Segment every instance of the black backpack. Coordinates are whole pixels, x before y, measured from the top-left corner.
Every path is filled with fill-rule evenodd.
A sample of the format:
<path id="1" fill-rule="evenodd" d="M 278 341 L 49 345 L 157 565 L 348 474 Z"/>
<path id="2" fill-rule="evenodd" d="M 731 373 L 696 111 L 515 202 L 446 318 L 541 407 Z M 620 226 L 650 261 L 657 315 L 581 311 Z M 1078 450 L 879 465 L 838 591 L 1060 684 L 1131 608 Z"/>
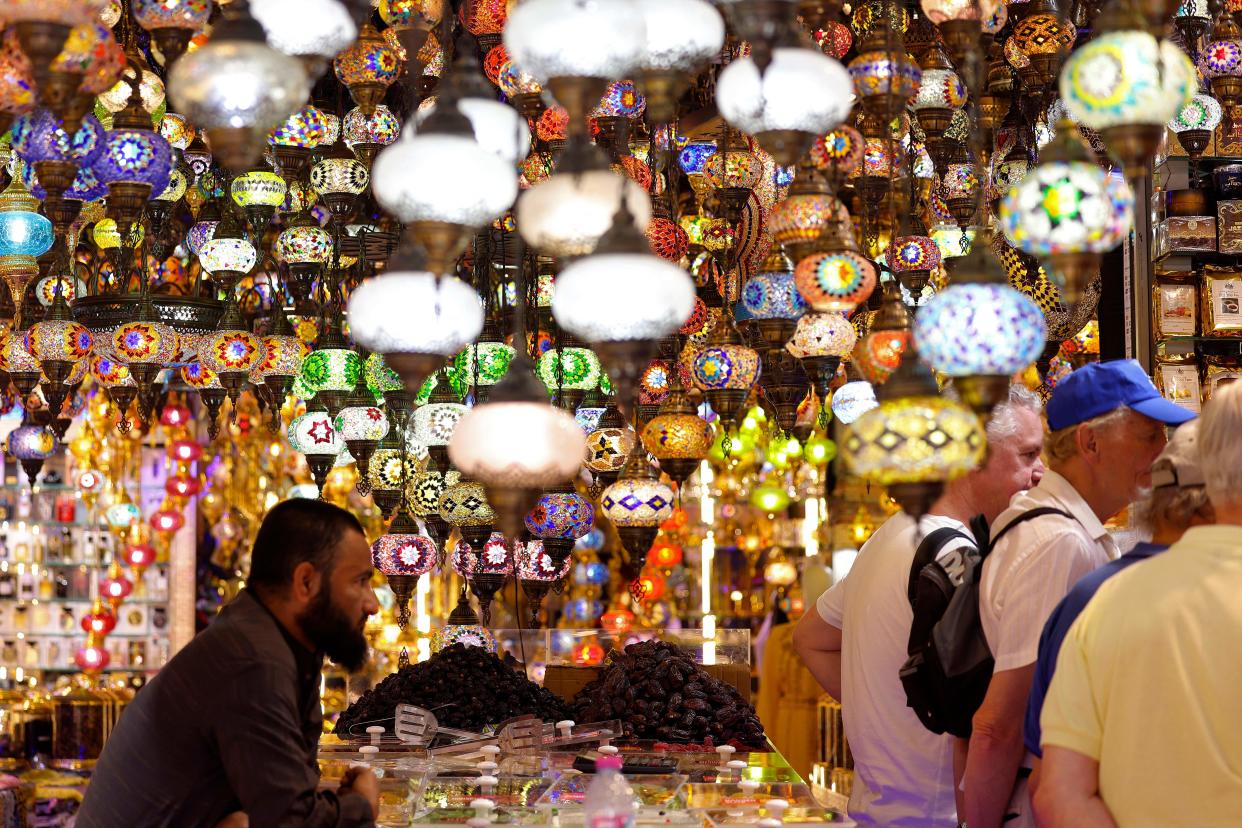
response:
<path id="1" fill-rule="evenodd" d="M 971 535 L 952 528 L 936 529 L 923 538 L 914 555 L 908 583 L 908 593 L 914 614 L 908 646 L 908 658 L 899 673 L 907 698 L 907 702 L 929 731 L 966 738 L 971 734 L 973 716 L 983 702 L 993 670 L 994 661 L 983 631 L 979 611 L 979 582 L 984 561 L 997 541 L 1016 525 L 1043 515 L 1056 514 L 1073 519 L 1066 511 L 1044 506 L 1021 514 L 1003 528 L 995 538 L 989 538 L 988 522 L 980 514 L 970 520 Z M 955 567 L 960 566 L 960 577 L 954 578 L 937 557 L 946 545 L 957 538 L 969 540 L 974 548 L 965 547 Z"/>

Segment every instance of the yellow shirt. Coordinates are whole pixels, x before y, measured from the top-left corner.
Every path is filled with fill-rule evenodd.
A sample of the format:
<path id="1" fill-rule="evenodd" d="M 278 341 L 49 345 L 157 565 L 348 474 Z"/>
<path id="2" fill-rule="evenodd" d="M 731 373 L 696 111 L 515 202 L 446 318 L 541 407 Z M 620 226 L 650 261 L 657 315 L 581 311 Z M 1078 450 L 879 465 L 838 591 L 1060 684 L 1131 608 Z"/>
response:
<path id="1" fill-rule="evenodd" d="M 1119 826 L 1179 825 L 1206 828 L 1242 825 L 1242 526 L 1209 526 L 1192 528 L 1165 553 L 1134 566 L 1106 582 L 1072 626 L 1064 642 L 1041 717 L 1043 745 L 1069 748 L 1098 761 L 1100 794 Z"/>

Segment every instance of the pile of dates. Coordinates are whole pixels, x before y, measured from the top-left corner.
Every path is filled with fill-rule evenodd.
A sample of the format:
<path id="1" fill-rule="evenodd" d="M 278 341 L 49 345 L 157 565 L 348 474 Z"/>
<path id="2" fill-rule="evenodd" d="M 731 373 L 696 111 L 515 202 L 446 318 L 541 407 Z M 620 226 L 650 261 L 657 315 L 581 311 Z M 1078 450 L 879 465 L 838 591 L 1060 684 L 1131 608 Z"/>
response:
<path id="1" fill-rule="evenodd" d="M 740 748 L 762 749 L 766 745 L 763 728 L 752 706 L 730 685 L 705 673 L 687 654 L 673 644 L 654 640 L 629 645 L 623 652 L 611 652 L 599 677 L 584 687 L 574 699 L 574 719 L 582 723 L 618 719 L 624 723 L 627 738 L 655 739 L 667 742 L 712 745 L 732 744 Z"/>
<path id="2" fill-rule="evenodd" d="M 482 648 L 455 644 L 436 653 L 428 661 L 409 665 L 388 676 L 352 704 L 337 720 L 335 732 L 339 736 L 365 735 L 365 727 L 372 723 L 386 724 L 383 720 L 392 720 L 397 704 L 410 704 L 432 711 L 440 725 L 478 732 L 485 727 L 524 714 L 532 714 L 544 721 L 558 721 L 568 717 L 568 708 L 559 697 L 529 680 L 524 673 Z"/>

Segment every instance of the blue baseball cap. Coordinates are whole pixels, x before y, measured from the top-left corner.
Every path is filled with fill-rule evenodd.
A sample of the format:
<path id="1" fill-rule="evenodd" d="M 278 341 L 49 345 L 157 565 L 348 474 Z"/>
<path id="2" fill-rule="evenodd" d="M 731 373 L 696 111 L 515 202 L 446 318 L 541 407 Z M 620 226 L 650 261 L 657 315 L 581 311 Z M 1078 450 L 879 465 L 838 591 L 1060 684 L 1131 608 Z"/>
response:
<path id="1" fill-rule="evenodd" d="M 1115 360 L 1089 364 L 1075 370 L 1057 384 L 1046 407 L 1047 420 L 1051 430 L 1058 431 L 1106 414 L 1124 405 L 1146 416 L 1168 425 L 1179 425 L 1195 418 L 1196 414 L 1164 398 L 1136 360 Z"/>

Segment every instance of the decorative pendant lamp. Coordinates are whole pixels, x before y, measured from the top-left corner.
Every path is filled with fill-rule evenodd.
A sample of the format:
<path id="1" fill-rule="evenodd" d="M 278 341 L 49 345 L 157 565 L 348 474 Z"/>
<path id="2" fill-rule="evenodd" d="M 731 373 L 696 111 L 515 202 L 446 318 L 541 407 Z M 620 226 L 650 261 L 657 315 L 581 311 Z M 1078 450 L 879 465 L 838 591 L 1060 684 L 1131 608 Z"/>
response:
<path id="1" fill-rule="evenodd" d="M 754 55 L 741 57 L 729 63 L 720 74 L 716 86 L 716 101 L 721 115 L 730 125 L 751 135 L 783 167 L 797 162 L 816 137 L 839 125 L 849 113 L 852 98 L 849 74 L 841 64 L 818 49 L 802 48 L 795 26 L 786 26 L 777 36 L 767 64 L 761 69 Z"/>
<path id="2" fill-rule="evenodd" d="M 517 174 L 511 163 L 490 151 L 476 139 L 474 126 L 460 106 L 469 87 L 469 77 L 478 73 L 477 63 L 472 63 L 462 53 L 438 93 L 436 110 L 419 125 L 417 134 L 408 125 L 402 137 L 375 158 L 373 192 L 379 205 L 408 226 L 409 233 L 426 252 L 426 268 L 437 275 L 450 275 L 473 234 L 502 215 L 512 204 L 518 193 Z"/>
<path id="3" fill-rule="evenodd" d="M 81 168 L 89 168 L 103 151 L 108 136 L 94 115 L 86 115 L 77 130 L 71 135 L 64 129 L 61 121 L 48 110 L 38 110 L 22 116 L 13 124 L 12 146 L 35 171 L 40 185 L 50 200 L 57 200 L 72 186 Z"/>
<path id="4" fill-rule="evenodd" d="M 235 300 L 231 298 L 214 333 L 204 337 L 198 349 L 199 362 L 217 375 L 233 406 L 234 418 L 241 390 L 247 381 L 251 370 L 260 362 L 264 354 L 263 346 L 242 320 L 239 308 Z"/>
<path id="5" fill-rule="evenodd" d="M 20 158 L 10 161 L 12 174 L 10 184 L 0 195 L 0 276 L 8 286 L 16 312 L 13 329 L 19 331 L 22 327 L 21 312 L 26 286 L 39 272 L 37 259 L 51 248 L 53 241 L 53 227 L 49 220 L 36 212 L 39 202 L 31 195 L 22 182 Z"/>
<path id="6" fill-rule="evenodd" d="M 347 87 L 354 100 L 365 114 L 371 115 L 385 95 L 388 89 L 401 73 L 401 59 L 399 54 L 368 20 L 361 30 L 355 43 L 337 54 L 334 61 L 336 75 L 339 81 Z"/>
<path id="7" fill-rule="evenodd" d="M 53 302 L 44 318 L 32 326 L 28 334 L 29 351 L 39 360 L 41 370 L 46 379 L 44 389 L 49 411 L 55 414 L 59 413 L 69 389 L 65 382 L 76 368 L 91 352 L 92 338 L 86 327 L 73 320 L 62 290 L 57 288 Z"/>
<path id="8" fill-rule="evenodd" d="M 342 142 L 332 144 L 327 154 L 310 167 L 309 183 L 331 214 L 331 221 L 334 226 L 343 226 L 356 209 L 360 197 L 370 183 L 370 175 L 365 164 L 355 158 Z"/>
<path id="9" fill-rule="evenodd" d="M 451 356 L 475 339 L 482 330 L 484 313 L 478 294 L 471 287 L 455 277 L 443 278 L 417 268 L 411 252 L 398 253 L 385 273 L 366 280 L 351 293 L 348 310 L 352 336 L 360 346 L 383 355 L 388 365 L 400 375 L 409 393 L 416 394 L 424 381 Z"/>
<path id="10" fill-rule="evenodd" d="M 1228 124 L 1232 127 L 1242 113 L 1242 29 L 1226 10 L 1222 10 L 1214 23 L 1207 43 L 1200 57 L 1199 66 L 1201 72 L 1208 80 L 1212 93 L 1224 108 Z"/>
<path id="11" fill-rule="evenodd" d="M 873 27 L 859 48 L 859 53 L 849 64 L 849 73 L 853 81 L 854 90 L 870 123 L 863 130 L 869 135 L 877 134 L 867 129 L 879 129 L 896 113 L 902 112 L 907 104 L 918 95 L 922 73 L 920 68 L 906 52 L 899 36 L 894 36 L 886 26 L 878 25 Z M 893 0 L 883 0 L 887 7 Z M 896 42 L 890 44 L 890 38 Z"/>
<path id="12" fill-rule="evenodd" d="M 209 0 L 134 0 L 132 8 L 135 19 L 140 26 L 148 31 L 163 57 L 165 67 L 169 67 L 184 54 L 192 37 L 207 25 L 213 5 Z"/>
<path id="13" fill-rule="evenodd" d="M 1063 296 L 1067 305 L 1077 301 L 1086 285 L 1098 273 L 1101 256 L 1122 241 L 1132 226 L 1134 199 L 1131 189 L 1120 176 L 1109 175 L 1096 164 L 1073 123 L 1065 118 L 1057 126 L 1055 138 L 1041 152 L 1040 162 L 1001 202 L 1000 223 L 1009 242 L 1022 251 L 1045 260 L 1061 282 Z"/>
<path id="14" fill-rule="evenodd" d="M 9 452 L 19 463 L 26 474 L 29 485 L 34 486 L 45 461 L 56 452 L 56 438 L 51 429 L 44 425 L 39 425 L 26 420 L 22 425 L 12 431 L 7 438 L 7 447 Z"/>
<path id="15" fill-rule="evenodd" d="M 369 168 L 380 150 L 392 144 L 400 134 L 401 123 L 385 105 L 378 105 L 372 114 L 368 115 L 359 108 L 355 108 L 346 114 L 342 128 L 342 138 L 345 144 L 360 162 Z"/>
<path id="16" fill-rule="evenodd" d="M 481 484 L 462 477 L 458 482 L 446 487 L 439 497 L 438 509 L 441 519 L 450 526 L 457 529 L 460 534 L 477 552 L 492 534 L 492 528 L 496 518 L 496 513 L 488 502 L 486 492 Z"/>
<path id="17" fill-rule="evenodd" d="M 795 330 L 797 321 L 809 308 L 796 287 L 794 269 L 790 260 L 778 245 L 774 245 L 758 271 L 749 278 L 742 289 L 742 303 L 750 318 L 750 326 L 757 330 L 766 347 L 768 353 L 783 348 L 785 343 Z"/>
<path id="18" fill-rule="evenodd" d="M 758 379 L 761 366 L 758 352 L 744 344 L 732 318 L 730 310 L 720 320 L 710 335 L 705 347 L 694 357 L 691 372 L 693 383 L 707 398 L 724 423 L 731 423 L 741 410 L 750 391 Z"/>
<path id="19" fill-rule="evenodd" d="M 594 508 L 590 501 L 578 494 L 569 483 L 563 483 L 555 486 L 541 496 L 534 507 L 526 516 L 524 521 L 527 531 L 542 542 L 542 552 L 548 556 L 554 570 L 567 564 L 576 541 L 590 532 L 594 525 Z M 521 557 L 519 553 L 518 562 L 521 567 Z"/>
<path id="20" fill-rule="evenodd" d="M 294 450 L 303 454 L 314 478 L 321 498 L 327 476 L 344 448 L 344 444 L 328 413 L 323 407 L 312 404 L 308 411 L 291 421 L 288 431 L 289 444 Z"/>
<path id="21" fill-rule="evenodd" d="M 1045 98 L 1055 84 L 1062 61 L 1076 40 L 1077 28 L 1059 11 L 1057 0 L 1031 0 L 1023 15 L 1013 26 L 1005 47 L 1007 56 L 1015 67 L 1027 92 Z"/>
<path id="22" fill-rule="evenodd" d="M 300 58 L 306 67 L 310 78 L 317 78 L 326 67 L 326 63 L 353 44 L 358 34 L 358 28 L 347 4 L 336 0 L 252 0 L 254 17 L 263 25 L 269 45 L 288 55 Z"/>
<path id="23" fill-rule="evenodd" d="M 385 516 L 391 515 L 402 501 L 407 481 L 412 480 L 419 471 L 417 461 L 412 464 L 408 462 L 405 450 L 397 429 L 390 429 L 385 437 L 380 441 L 370 459 L 368 467 L 368 484 L 372 498 L 377 506 Z"/>
<path id="24" fill-rule="evenodd" d="M 926 137 L 927 148 L 938 171 L 944 173 L 951 156 L 950 144 L 945 141 L 945 133 L 949 130 L 954 113 L 961 110 L 966 101 L 966 89 L 942 48 L 937 45 L 925 53 L 920 63 L 921 75 L 919 90 L 912 105 L 918 122 Z"/>
<path id="25" fill-rule="evenodd" d="M 403 506 L 397 512 L 386 533 L 376 540 L 371 548 L 372 560 L 375 568 L 385 576 L 396 600 L 397 622 L 400 629 L 405 630 L 409 621 L 409 603 L 419 578 L 434 568 L 438 555 L 436 543 L 421 530 L 417 522 Z"/>
<path id="26" fill-rule="evenodd" d="M 989 237 L 984 244 L 975 244 L 968 255 L 955 264 L 951 285 L 934 296 L 915 318 L 914 339 L 922 359 L 936 371 L 951 377 L 964 402 L 981 415 L 986 415 L 998 404 L 1008 398 L 1011 377 L 1035 362 L 1045 345 L 1047 328 L 1043 313 L 1028 297 L 1008 285 L 1007 277 L 991 252 Z"/>
<path id="27" fill-rule="evenodd" d="M 267 140 L 276 166 L 288 182 L 300 179 L 313 150 L 327 142 L 328 125 L 327 114 L 312 104 L 306 104 L 269 133 Z"/>
<path id="28" fill-rule="evenodd" d="M 976 467 L 983 457 L 986 441 L 979 417 L 964 405 L 940 396 L 934 379 L 912 348 L 907 350 L 898 369 L 879 391 L 879 406 L 866 411 L 849 426 L 844 444 L 846 465 L 852 473 L 869 482 L 885 486 L 889 495 L 913 518 L 920 519 L 942 493 L 945 482 Z"/>
<path id="29" fill-rule="evenodd" d="M 380 441 L 389 433 L 389 422 L 384 412 L 374 404 L 374 398 L 367 390 L 364 378 L 360 375 L 358 384 L 335 418 L 334 425 L 356 463 L 358 474 L 358 487 L 360 494 L 368 494 L 370 481 L 369 464 L 372 456 Z"/>
<path id="30" fill-rule="evenodd" d="M 647 458 L 646 452 L 640 444 L 636 444 L 629 457 L 618 480 L 607 487 L 601 495 L 600 506 L 604 514 L 615 526 L 622 543 L 629 555 L 631 565 L 635 571 L 641 570 L 647 554 L 659 531 L 659 526 L 673 514 L 674 494 L 672 489 L 660 481 L 658 472 Z"/>
<path id="31" fill-rule="evenodd" d="M 1066 61 L 1060 76 L 1060 93 L 1068 115 L 1078 124 L 1099 131 L 1107 149 L 1122 165 L 1130 182 L 1147 174 L 1168 122 L 1191 100 L 1197 85 L 1196 70 L 1184 52 L 1171 41 L 1158 39 L 1144 30 L 1143 19 L 1129 3 L 1112 3 L 1095 21 L 1096 36 L 1073 52 Z"/>
<path id="32" fill-rule="evenodd" d="M 177 110 L 206 132 L 216 160 L 232 172 L 243 172 L 255 161 L 267 133 L 303 106 L 310 92 L 310 84 L 301 61 L 267 45 L 264 29 L 250 14 L 248 0 L 235 0 L 225 9 L 223 20 L 216 25 L 207 43 L 176 62 L 169 74 L 169 92 Z"/>
<path id="33" fill-rule="evenodd" d="M 486 402 L 491 388 L 503 378 L 507 372 L 516 352 L 514 348 L 502 342 L 495 321 L 490 319 L 485 323 L 479 342 L 467 346 L 454 360 L 454 366 L 473 385 L 476 402 Z"/>
<path id="34" fill-rule="evenodd" d="M 712 426 L 698 416 L 682 388 L 679 381 L 675 380 L 672 390 L 656 416 L 651 419 L 642 430 L 642 443 L 646 450 L 654 456 L 661 470 L 680 485 L 697 469 L 711 447 L 714 437 Z"/>
<path id="35" fill-rule="evenodd" d="M 938 28 L 958 65 L 962 65 L 966 54 L 978 48 L 982 30 L 982 22 L 994 15 L 999 4 L 994 0 L 922 0 L 921 6 L 928 20 Z"/>
<path id="36" fill-rule="evenodd" d="M 876 272 L 874 264 L 859 253 L 852 241 L 852 231 L 847 227 L 842 229 L 842 236 L 832 249 L 812 255 L 800 261 L 795 268 L 795 284 L 804 301 L 813 310 L 824 312 L 850 312 L 871 295 L 876 283 Z"/>
<path id="37" fill-rule="evenodd" d="M 568 574 L 573 561 L 568 555 L 558 560 L 546 548 L 548 541 L 536 539 L 524 543 L 515 541 L 515 572 L 524 595 L 529 601 L 531 626 L 537 629 L 540 625 L 539 617 L 543 600 L 554 585 L 564 580 Z"/>
<path id="38" fill-rule="evenodd" d="M 853 361 L 864 379 L 873 385 L 882 385 L 899 366 L 901 359 L 911 340 L 911 324 L 909 314 L 902 299 L 900 285 L 895 279 L 886 283 L 881 306 L 874 319 L 869 332 L 858 344 L 853 354 Z"/>
<path id="39" fill-rule="evenodd" d="M 114 116 L 113 129 L 108 132 L 104 149 L 92 165 L 93 172 L 108 189 L 108 215 L 116 221 L 122 237 L 127 237 L 133 225 L 140 219 L 143 208 L 152 197 L 161 194 L 169 185 L 173 163 L 171 146 L 160 134 L 152 130 L 150 117 L 144 108 L 137 88 L 131 92 L 127 106 Z"/>
<path id="40" fill-rule="evenodd" d="M 1219 102 L 1211 94 L 1197 93 L 1191 99 L 1167 124 L 1168 128 L 1176 133 L 1179 142 L 1192 160 L 1197 160 L 1209 144 L 1217 126 L 1221 123 L 1223 111 Z M 1197 176 L 1191 176 L 1191 188 L 1197 185 Z"/>
<path id="41" fill-rule="evenodd" d="M 577 340 L 568 335 L 561 335 L 561 348 L 550 348 L 542 353 L 536 363 L 536 374 L 543 383 L 549 394 L 555 397 L 554 403 L 571 410 L 575 409 L 589 391 L 599 387 L 604 376 L 599 358 L 590 349 L 577 345 Z"/>
<path id="42" fill-rule="evenodd" d="M 601 238 L 593 254 L 568 264 L 557 279 L 551 310 L 561 328 L 591 343 L 602 359 L 610 377 L 618 384 L 618 400 L 627 407 L 634 403 L 641 374 L 658 351 L 658 340 L 676 332 L 692 313 L 695 294 L 694 282 L 684 270 L 652 254 L 645 236 L 635 224 L 626 204 L 621 202 L 611 229 Z"/>
<path id="43" fill-rule="evenodd" d="M 635 0 L 633 4 L 643 20 L 646 35 L 637 60 L 635 76 L 647 99 L 648 116 L 653 123 L 668 123 L 674 119 L 678 101 L 700 69 L 720 52 L 725 36 L 725 25 L 718 11 L 706 0 Z"/>
<path id="44" fill-rule="evenodd" d="M 245 213 L 256 236 L 261 237 L 277 208 L 285 203 L 288 186 L 282 176 L 263 165 L 258 165 L 235 177 L 230 186 L 230 193 L 233 200 Z"/>
<path id="45" fill-rule="evenodd" d="M 586 435 L 586 447 L 584 465 L 594 476 L 597 486 L 608 484 L 616 480 L 634 447 L 637 438 L 633 429 L 628 426 L 618 410 L 614 401 L 610 399 L 595 428 Z"/>
<path id="46" fill-rule="evenodd" d="M 844 314 L 835 312 L 811 312 L 799 319 L 796 331 L 785 347 L 787 352 L 801 362 L 806 373 L 820 399 L 828 399 L 830 385 L 835 378 L 842 359 L 852 352 L 856 343 L 856 331 Z"/>
<path id="47" fill-rule="evenodd" d="M 155 399 L 155 381 L 160 372 L 173 358 L 177 349 L 178 335 L 173 328 L 160 320 L 151 301 L 148 288 L 144 285 L 143 293 L 138 309 L 137 317 L 134 321 L 121 324 L 114 330 L 111 339 L 113 353 L 126 365 L 137 386 L 140 416 L 147 421 L 153 410 Z"/>
<path id="48" fill-rule="evenodd" d="M 208 436 L 213 440 L 219 435 L 219 413 L 226 397 L 226 392 L 215 373 L 201 365 L 197 360 L 180 369 L 181 380 L 190 388 L 197 391 L 207 413 Z M 119 388 L 114 388 L 111 394 L 114 398 Z"/>
<path id="49" fill-rule="evenodd" d="M 387 366 L 381 354 L 371 354 L 364 360 L 363 375 L 368 390 L 374 398 L 377 404 L 383 403 L 386 407 L 386 412 L 391 424 L 396 426 L 398 430 L 404 432 L 413 408 L 413 400 L 398 374 Z"/>
<path id="50" fill-rule="evenodd" d="M 447 372 L 442 369 L 428 401 L 414 410 L 410 423 L 412 435 L 421 445 L 425 446 L 438 467 L 446 469 L 448 462 L 448 445 L 458 424 L 470 409 L 461 404 L 447 377 Z"/>
<path id="51" fill-rule="evenodd" d="M 546 256 L 569 257 L 589 255 L 612 225 L 622 200 L 639 229 L 646 228 L 652 213 L 650 199 L 640 186 L 627 177 L 612 170 L 602 151 L 580 135 L 573 135 L 558 160 L 555 174 L 525 191 L 518 201 L 515 212 L 518 228 L 524 241 Z"/>

